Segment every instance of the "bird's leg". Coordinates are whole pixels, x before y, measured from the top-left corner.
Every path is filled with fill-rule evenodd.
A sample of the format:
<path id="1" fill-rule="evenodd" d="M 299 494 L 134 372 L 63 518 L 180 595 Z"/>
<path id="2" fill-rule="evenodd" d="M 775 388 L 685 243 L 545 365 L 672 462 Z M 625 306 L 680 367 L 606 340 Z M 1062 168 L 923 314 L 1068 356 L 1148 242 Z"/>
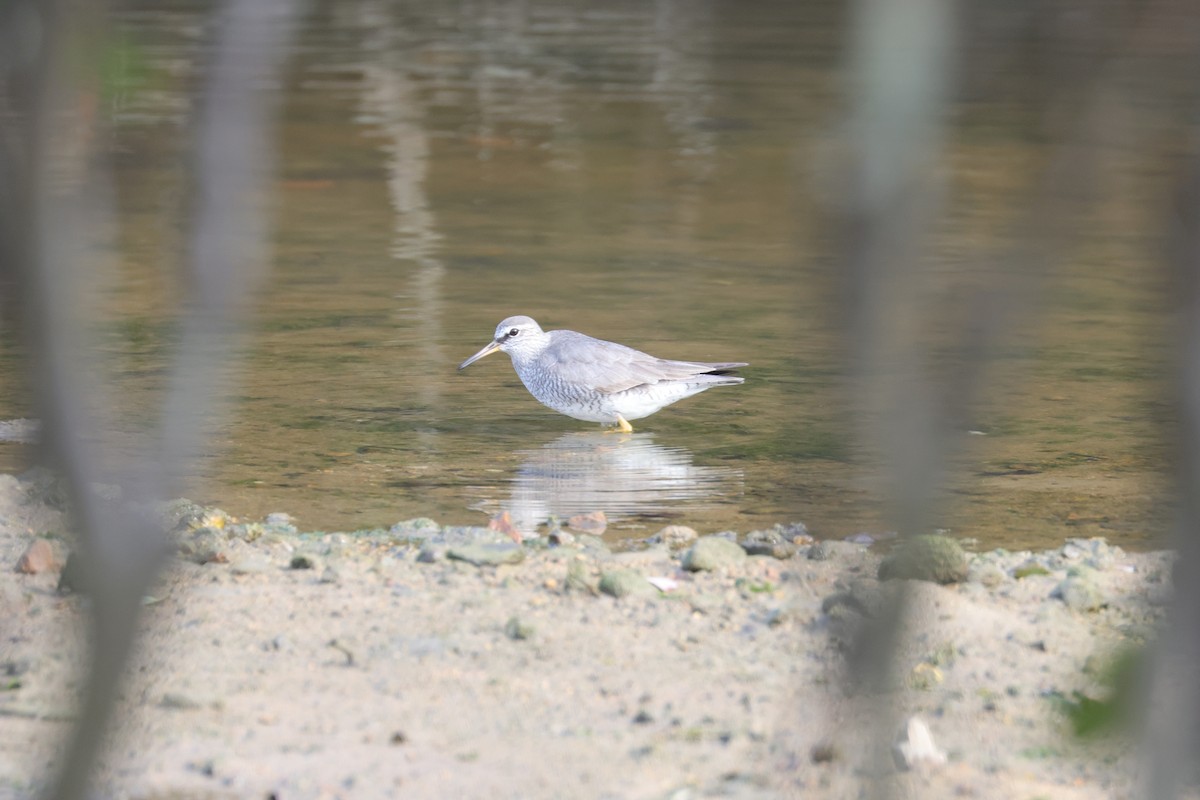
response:
<path id="1" fill-rule="evenodd" d="M 629 422 L 622 417 L 619 413 L 617 416 L 617 426 L 616 430 L 623 433 L 629 433 L 633 432 L 633 429 Z"/>

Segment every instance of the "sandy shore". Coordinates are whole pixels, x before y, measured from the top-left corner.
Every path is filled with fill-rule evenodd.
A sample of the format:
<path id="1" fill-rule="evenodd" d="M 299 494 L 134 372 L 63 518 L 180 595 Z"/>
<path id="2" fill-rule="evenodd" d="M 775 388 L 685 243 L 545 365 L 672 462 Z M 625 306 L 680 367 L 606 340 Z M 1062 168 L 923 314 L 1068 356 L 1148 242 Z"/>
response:
<path id="1" fill-rule="evenodd" d="M 147 798 L 345 797 L 544 798 L 856 797 L 873 781 L 891 782 L 907 797 L 1121 798 L 1136 788 L 1136 767 L 1128 741 L 1118 735 L 1083 741 L 1072 735 L 1064 710 L 1081 697 L 1105 698 L 1104 667 L 1122 648 L 1150 637 L 1168 595 L 1169 555 L 1125 553 L 1098 540 L 1072 540 L 1049 552 L 967 554 L 962 581 L 877 580 L 881 554 L 850 542 L 814 543 L 785 528 L 759 539 L 774 542 L 774 555 L 750 555 L 726 542 L 698 545 L 685 530 L 668 531 L 664 541 L 637 552 L 611 552 L 600 538 L 578 534 L 517 544 L 502 532 L 417 521 L 356 535 L 298 532 L 282 518 L 252 524 L 177 504 L 179 552 L 144 608 L 144 633 L 120 700 L 120 715 L 99 780 L 104 796 Z M 43 484 L 0 475 L 0 797 L 32 797 L 55 760 L 86 662 L 81 640 L 87 598 L 57 590 L 66 545 L 64 516 Z M 910 608 L 895 686 L 883 697 L 854 693 L 845 679 L 854 632 L 882 615 L 898 589 L 909 591 Z M 889 724 L 888 740 L 914 715 L 933 737 L 926 754 L 873 760 L 867 735 Z M 48 540 L 50 561 L 31 572 L 17 571 L 22 556 L 36 539 Z"/>

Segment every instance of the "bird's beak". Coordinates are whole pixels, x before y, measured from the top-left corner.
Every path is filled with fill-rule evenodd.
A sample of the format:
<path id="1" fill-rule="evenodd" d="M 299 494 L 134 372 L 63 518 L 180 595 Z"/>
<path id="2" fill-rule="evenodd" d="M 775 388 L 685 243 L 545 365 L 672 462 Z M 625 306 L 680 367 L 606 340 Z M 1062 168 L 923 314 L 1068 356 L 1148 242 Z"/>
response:
<path id="1" fill-rule="evenodd" d="M 459 365 L 458 370 L 462 370 L 471 364 L 500 349 L 501 345 L 498 341 L 492 341 L 475 354 L 467 359 Z"/>

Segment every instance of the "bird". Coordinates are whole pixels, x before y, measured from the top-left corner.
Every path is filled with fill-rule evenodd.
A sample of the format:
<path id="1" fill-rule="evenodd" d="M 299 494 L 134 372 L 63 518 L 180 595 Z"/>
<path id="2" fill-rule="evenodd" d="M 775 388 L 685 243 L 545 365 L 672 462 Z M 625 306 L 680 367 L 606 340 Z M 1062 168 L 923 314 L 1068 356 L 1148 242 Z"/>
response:
<path id="1" fill-rule="evenodd" d="M 498 350 L 507 353 L 519 378 L 534 398 L 554 411 L 579 420 L 603 423 L 627 434 L 633 431 L 629 421 L 644 418 L 680 400 L 716 386 L 741 384 L 745 379 L 728 371 L 749 365 L 745 362 L 694 362 L 661 359 L 619 343 L 599 339 L 571 330 L 544 331 L 532 317 L 519 315 L 506 318 L 496 327 L 493 340 L 459 365 L 458 371 Z"/>

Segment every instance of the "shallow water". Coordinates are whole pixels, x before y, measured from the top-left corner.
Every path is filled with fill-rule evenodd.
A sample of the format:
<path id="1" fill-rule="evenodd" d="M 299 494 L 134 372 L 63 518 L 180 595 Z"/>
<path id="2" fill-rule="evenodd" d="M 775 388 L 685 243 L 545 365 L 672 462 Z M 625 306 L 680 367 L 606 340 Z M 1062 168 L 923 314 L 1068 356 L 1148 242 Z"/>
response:
<path id="1" fill-rule="evenodd" d="M 642 536 L 673 520 L 707 532 L 803 521 L 820 537 L 889 530 L 887 515 L 853 434 L 841 339 L 840 257 L 835 240 L 843 4 L 633 3 L 390 3 L 363 1 L 321 5 L 302 30 L 286 85 L 278 153 L 277 229 L 271 280 L 258 301 L 230 410 L 205 479 L 186 491 L 242 516 L 287 509 L 307 528 L 354 529 L 425 514 L 447 523 L 481 523 L 505 509 L 521 524 L 602 509 L 614 536 Z M 1086 246 L 1068 251 L 1043 288 L 1041 313 L 1003 351 L 963 447 L 938 523 L 989 546 L 1051 546 L 1066 536 L 1101 535 L 1131 547 L 1154 541 L 1166 526 L 1161 294 L 1154 273 L 1156 223 L 1135 191 L 1114 192 L 1102 203 Z M 135 70 L 110 109 L 122 257 L 102 342 L 116 369 L 116 394 L 131 405 L 121 427 L 140 429 L 161 385 L 172 334 L 189 90 L 200 66 L 203 11 L 182 5 L 172 12 L 128 10 L 117 27 Z M 457 373 L 455 366 L 489 340 L 498 320 L 517 312 L 674 359 L 750 361 L 743 386 L 717 388 L 640 421 L 633 436 L 609 435 L 540 407 L 525 391 L 502 354 Z M 994 105 L 964 97 L 956 108 L 947 158 L 951 213 L 930 257 L 947 322 L 962 317 L 961 291 L 979 279 L 975 259 L 1004 236 L 1042 149 L 1011 96 Z M 0 419 L 29 415 L 10 347 L 0 348 Z M 1134 189 L 1153 179 L 1157 164 L 1134 162 L 1122 176 Z M 0 467 L 14 468 L 29 457 L 24 445 L 0 444 Z"/>

